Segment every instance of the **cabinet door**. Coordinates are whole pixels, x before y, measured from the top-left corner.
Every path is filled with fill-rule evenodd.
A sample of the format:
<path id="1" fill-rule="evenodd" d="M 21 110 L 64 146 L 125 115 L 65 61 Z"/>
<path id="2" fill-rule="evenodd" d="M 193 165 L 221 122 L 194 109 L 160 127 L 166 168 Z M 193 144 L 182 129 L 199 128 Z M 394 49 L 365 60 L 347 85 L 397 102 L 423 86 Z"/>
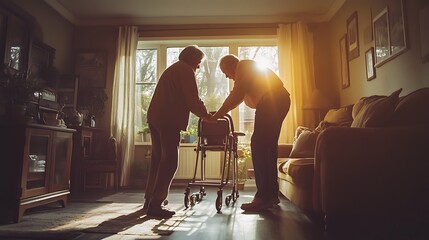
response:
<path id="1" fill-rule="evenodd" d="M 51 142 L 52 136 L 49 130 L 36 129 L 26 128 L 26 147 L 23 158 L 22 181 L 21 185 L 22 187 L 22 193 L 21 198 L 25 198 L 38 195 L 43 194 L 48 192 L 49 174 L 51 157 Z"/>
<path id="2" fill-rule="evenodd" d="M 51 174 L 52 172 L 50 183 L 51 181 L 51 191 L 65 190 L 69 188 L 70 166 L 72 150 L 72 133 L 60 132 L 55 132 L 53 142 L 53 156 L 52 169 Z"/>

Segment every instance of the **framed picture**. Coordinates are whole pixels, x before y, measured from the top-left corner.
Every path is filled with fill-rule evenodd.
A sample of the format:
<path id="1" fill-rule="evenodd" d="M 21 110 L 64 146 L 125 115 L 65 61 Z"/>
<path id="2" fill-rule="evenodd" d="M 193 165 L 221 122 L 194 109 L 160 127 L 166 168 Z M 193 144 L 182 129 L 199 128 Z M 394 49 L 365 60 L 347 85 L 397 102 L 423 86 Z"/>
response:
<path id="1" fill-rule="evenodd" d="M 79 86 L 84 88 L 89 87 L 99 87 L 104 88 L 106 84 L 107 62 L 107 51 L 82 51 L 77 54 L 76 59 L 76 72 L 79 76 Z"/>
<path id="2" fill-rule="evenodd" d="M 349 61 L 358 57 L 359 57 L 359 48 L 358 21 L 358 17 L 357 12 L 355 12 L 348 18 L 347 23 L 347 41 L 348 45 L 347 45 Z"/>
<path id="3" fill-rule="evenodd" d="M 28 56 L 29 44 L 29 35 L 30 31 L 28 25 L 24 20 L 17 16 L 11 13 L 3 15 L 3 27 L 5 27 L 6 36 L 5 37 L 4 64 L 15 70 L 22 72 L 27 71 Z"/>
<path id="4" fill-rule="evenodd" d="M 77 96 L 79 81 L 79 79 L 77 75 L 60 75 L 57 84 L 57 92 L 60 105 L 65 107 L 66 108 L 73 108 L 75 111 L 77 108 Z"/>
<path id="5" fill-rule="evenodd" d="M 407 49 L 407 45 L 405 30 L 405 25 L 403 7 L 403 0 L 393 0 L 389 6 L 389 31 L 390 43 L 391 57 L 398 55 Z"/>
<path id="6" fill-rule="evenodd" d="M 367 81 L 374 79 L 376 76 L 376 74 L 374 64 L 374 48 L 372 47 L 365 52 L 365 56 L 366 70 Z"/>
<path id="7" fill-rule="evenodd" d="M 45 80 L 54 80 L 52 79 L 44 79 L 51 77 L 49 72 L 51 67 L 52 67 L 55 53 L 55 49 L 39 41 L 35 41 L 33 40 L 30 45 L 29 64 L 29 74 L 35 77 L 40 77 Z"/>
<path id="8" fill-rule="evenodd" d="M 341 79 L 342 83 L 341 84 L 343 89 L 344 89 L 350 86 L 349 71 L 348 56 L 347 39 L 347 35 L 345 35 L 340 39 L 339 43 L 340 47 L 340 54 L 341 74 Z"/>
<path id="9" fill-rule="evenodd" d="M 373 32 L 374 40 L 375 62 L 375 66 L 377 67 L 382 65 L 390 56 L 390 52 L 389 29 L 389 25 L 388 12 L 387 8 L 383 9 L 373 20 Z"/>

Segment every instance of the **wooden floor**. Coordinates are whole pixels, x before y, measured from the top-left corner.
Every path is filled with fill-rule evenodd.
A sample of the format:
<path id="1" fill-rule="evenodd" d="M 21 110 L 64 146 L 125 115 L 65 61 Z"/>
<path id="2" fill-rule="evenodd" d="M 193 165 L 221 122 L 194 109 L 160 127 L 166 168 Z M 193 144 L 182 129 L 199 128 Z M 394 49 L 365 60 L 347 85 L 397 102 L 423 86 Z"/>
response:
<path id="1" fill-rule="evenodd" d="M 389 232 L 369 232 L 358 226 L 342 231 L 326 232 L 316 218 L 312 218 L 300 211 L 284 197 L 280 197 L 281 201 L 278 207 L 272 208 L 262 213 L 251 214 L 245 213 L 239 208 L 241 203 L 250 201 L 255 193 L 255 186 L 246 186 L 244 190 L 240 192 L 240 196 L 234 206 L 223 206 L 220 214 L 215 210 L 216 188 L 207 188 L 207 195 L 202 201 L 191 208 L 185 209 L 183 203 L 184 186 L 176 186 L 172 188 L 168 199 L 173 210 L 184 216 L 181 221 L 176 221 L 169 226 L 170 233 L 150 236 L 143 236 L 139 234 L 125 234 L 99 233 L 84 231 L 77 231 L 67 235 L 31 234 L 23 235 L 17 234 L 16 236 L 4 234 L 0 231 L 0 239 L 32 240 L 37 239 L 97 240 L 101 239 L 116 240 L 145 239 L 166 239 L 183 240 L 187 239 L 210 240 L 242 239 L 247 240 L 270 239 L 306 240 L 339 239 L 421 239 L 429 239 L 420 232 L 405 233 L 393 230 Z M 67 212 L 79 211 L 80 204 L 107 198 L 116 203 L 131 204 L 142 204 L 144 191 L 136 189 L 129 189 L 115 193 L 103 191 L 89 191 L 83 195 L 71 197 Z M 49 218 L 50 211 L 37 212 L 37 208 L 34 212 L 30 211 L 27 215 L 35 217 L 39 214 L 45 214 L 46 221 L 61 218 L 56 210 Z M 230 192 L 229 188 L 224 188 L 223 198 Z M 155 220 L 162 224 L 164 220 Z M 27 219 L 26 225 L 30 224 Z M 134 226 L 125 226 L 129 228 Z"/>

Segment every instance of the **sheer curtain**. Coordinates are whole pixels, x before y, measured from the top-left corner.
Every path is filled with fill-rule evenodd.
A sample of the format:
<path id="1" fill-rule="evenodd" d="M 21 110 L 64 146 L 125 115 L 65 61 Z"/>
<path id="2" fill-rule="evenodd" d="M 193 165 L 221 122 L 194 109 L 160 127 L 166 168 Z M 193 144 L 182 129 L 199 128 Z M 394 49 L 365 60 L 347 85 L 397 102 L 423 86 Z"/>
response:
<path id="1" fill-rule="evenodd" d="M 313 35 L 308 31 L 307 24 L 302 22 L 288 24 L 280 24 L 277 31 L 278 46 L 279 52 L 279 69 L 280 77 L 282 78 L 287 89 L 291 95 L 291 107 L 283 125 L 279 141 L 281 143 L 292 143 L 295 130 L 297 126 L 312 126 L 314 122 L 314 113 L 303 110 L 304 103 L 309 99 L 312 92 L 315 88 L 313 54 Z"/>
<path id="2" fill-rule="evenodd" d="M 135 64 L 138 35 L 138 28 L 135 26 L 120 26 L 119 30 L 116 61 L 115 67 L 112 100 L 111 133 L 117 139 L 118 145 L 118 155 L 121 160 L 121 167 L 122 171 L 121 176 L 120 186 L 125 186 L 129 185 L 130 179 L 130 169 L 134 159 L 134 123 L 135 101 Z"/>

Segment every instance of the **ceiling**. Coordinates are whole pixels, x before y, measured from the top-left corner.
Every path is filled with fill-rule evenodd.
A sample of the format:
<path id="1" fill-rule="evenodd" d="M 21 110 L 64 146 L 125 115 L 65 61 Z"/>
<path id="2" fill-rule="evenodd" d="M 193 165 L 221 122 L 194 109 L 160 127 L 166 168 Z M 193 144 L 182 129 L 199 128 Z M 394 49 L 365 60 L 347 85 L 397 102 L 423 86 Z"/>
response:
<path id="1" fill-rule="evenodd" d="M 129 24 L 149 25 L 192 24 L 219 24 L 242 23 L 277 23 L 295 21 L 300 20 L 312 22 L 320 22 L 329 20 L 339 9 L 346 0 L 214 0 L 216 1 L 208 0 L 46 0 L 44 1 L 75 25 L 106 25 Z"/>

